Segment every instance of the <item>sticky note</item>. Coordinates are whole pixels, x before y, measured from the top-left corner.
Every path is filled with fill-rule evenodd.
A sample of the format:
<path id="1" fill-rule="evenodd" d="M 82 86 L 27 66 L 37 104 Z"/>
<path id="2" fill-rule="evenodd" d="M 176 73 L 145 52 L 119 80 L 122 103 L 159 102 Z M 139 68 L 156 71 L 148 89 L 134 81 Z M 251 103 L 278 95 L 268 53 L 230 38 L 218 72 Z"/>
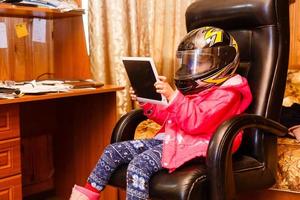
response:
<path id="1" fill-rule="evenodd" d="M 32 41 L 36 42 L 45 43 L 46 41 L 46 20 L 44 19 L 39 19 L 35 18 L 34 20 L 33 18 L 32 36 Z"/>
<path id="2" fill-rule="evenodd" d="M 0 22 L 0 48 L 6 48 L 8 47 L 7 38 L 6 24 L 2 22 Z"/>
<path id="3" fill-rule="evenodd" d="M 26 23 L 18 23 L 20 24 L 16 24 L 15 27 L 16 33 L 18 38 L 24 37 L 28 35 L 28 31 L 27 28 Z"/>

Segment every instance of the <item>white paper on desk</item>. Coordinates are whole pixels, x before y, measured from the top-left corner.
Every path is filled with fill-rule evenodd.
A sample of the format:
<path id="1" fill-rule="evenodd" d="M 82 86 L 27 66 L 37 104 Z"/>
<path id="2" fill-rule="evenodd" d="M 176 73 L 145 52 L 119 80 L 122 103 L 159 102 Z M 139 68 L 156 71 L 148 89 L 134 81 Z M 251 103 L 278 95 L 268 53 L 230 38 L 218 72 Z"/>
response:
<path id="1" fill-rule="evenodd" d="M 67 84 L 62 84 L 48 85 L 44 85 L 40 83 L 36 83 L 32 82 L 31 83 L 15 86 L 22 92 L 20 93 L 27 94 L 36 94 L 53 92 L 57 93 L 58 92 L 66 92 L 70 90 L 72 86 Z"/>
<path id="2" fill-rule="evenodd" d="M 32 37 L 32 41 L 36 42 L 45 43 L 46 41 L 46 21 L 47 20 L 43 19 L 34 18 L 33 20 Z"/>
<path id="3" fill-rule="evenodd" d="M 6 28 L 6 24 L 2 22 L 0 22 L 0 48 L 6 48 L 8 47 L 7 42 L 7 35 Z"/>

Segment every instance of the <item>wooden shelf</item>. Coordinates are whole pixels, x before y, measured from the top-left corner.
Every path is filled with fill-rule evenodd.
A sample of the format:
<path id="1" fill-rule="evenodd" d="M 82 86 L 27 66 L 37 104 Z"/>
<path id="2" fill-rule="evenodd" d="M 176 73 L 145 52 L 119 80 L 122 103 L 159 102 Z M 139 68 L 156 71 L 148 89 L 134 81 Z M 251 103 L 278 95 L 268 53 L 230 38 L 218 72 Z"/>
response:
<path id="1" fill-rule="evenodd" d="M 32 18 L 32 17 L 41 18 L 51 19 L 58 18 L 64 18 L 71 17 L 80 16 L 84 14 L 84 10 L 74 10 L 66 12 L 61 12 L 60 10 L 56 9 L 45 8 L 39 7 L 19 6 L 4 3 L 0 3 L 0 16 L 9 17 L 13 17 Z"/>
<path id="2" fill-rule="evenodd" d="M 86 95 L 93 94 L 98 94 L 102 93 L 113 92 L 124 89 L 124 87 L 119 86 L 105 85 L 104 86 L 97 88 L 93 89 L 84 88 L 86 89 L 74 89 L 67 92 L 50 93 L 33 95 L 25 95 L 19 98 L 11 99 L 0 99 L 0 105 L 7 104 L 17 103 L 26 102 L 38 101 L 43 100 L 54 99 L 70 97 Z"/>

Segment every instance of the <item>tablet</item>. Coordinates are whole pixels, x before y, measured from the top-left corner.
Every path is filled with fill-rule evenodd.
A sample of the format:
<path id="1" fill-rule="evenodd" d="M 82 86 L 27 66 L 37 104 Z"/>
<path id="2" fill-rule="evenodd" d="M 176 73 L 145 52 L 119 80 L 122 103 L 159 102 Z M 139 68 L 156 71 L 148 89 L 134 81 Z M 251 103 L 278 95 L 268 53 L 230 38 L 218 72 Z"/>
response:
<path id="1" fill-rule="evenodd" d="M 122 61 L 124 65 L 126 71 L 130 82 L 132 87 L 135 92 L 138 101 L 143 102 L 147 102 L 157 104 L 161 104 L 166 105 L 167 101 L 165 97 L 159 93 L 156 92 L 156 88 L 154 87 L 154 83 L 159 80 L 157 71 L 152 58 L 150 57 L 122 57 Z"/>

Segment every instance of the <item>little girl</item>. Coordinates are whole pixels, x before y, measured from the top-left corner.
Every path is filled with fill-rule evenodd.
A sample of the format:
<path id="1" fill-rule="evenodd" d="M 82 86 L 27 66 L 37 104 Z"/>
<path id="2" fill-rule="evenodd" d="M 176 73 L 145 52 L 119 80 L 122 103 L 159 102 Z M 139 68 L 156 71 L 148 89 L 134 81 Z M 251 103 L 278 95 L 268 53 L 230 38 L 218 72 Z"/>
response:
<path id="1" fill-rule="evenodd" d="M 239 64 L 239 53 L 237 43 L 230 34 L 216 27 L 202 27 L 188 33 L 181 42 L 177 50 L 177 61 L 174 78 L 177 90 L 172 88 L 164 76 L 160 76 L 154 86 L 157 92 L 165 96 L 168 101 L 168 106 L 148 103 L 139 103 L 145 115 L 161 125 L 160 131 L 151 139 L 126 141 L 108 145 L 88 178 L 86 185 L 83 187 L 75 185 L 72 191 L 71 200 L 94 200 L 99 199 L 100 193 L 104 188 L 116 168 L 122 164 L 128 164 L 126 198 L 130 200 L 149 199 L 149 182 L 152 175 L 162 169 L 168 169 L 170 173 L 186 162 L 196 157 L 206 156 L 209 141 L 217 127 L 224 121 L 246 110 L 252 99 L 251 93 L 246 79 L 234 73 Z M 242 139 L 241 132 L 234 140 L 232 152 L 237 151 Z M 132 88 L 130 92 L 132 100 L 136 100 L 136 96 Z"/>

